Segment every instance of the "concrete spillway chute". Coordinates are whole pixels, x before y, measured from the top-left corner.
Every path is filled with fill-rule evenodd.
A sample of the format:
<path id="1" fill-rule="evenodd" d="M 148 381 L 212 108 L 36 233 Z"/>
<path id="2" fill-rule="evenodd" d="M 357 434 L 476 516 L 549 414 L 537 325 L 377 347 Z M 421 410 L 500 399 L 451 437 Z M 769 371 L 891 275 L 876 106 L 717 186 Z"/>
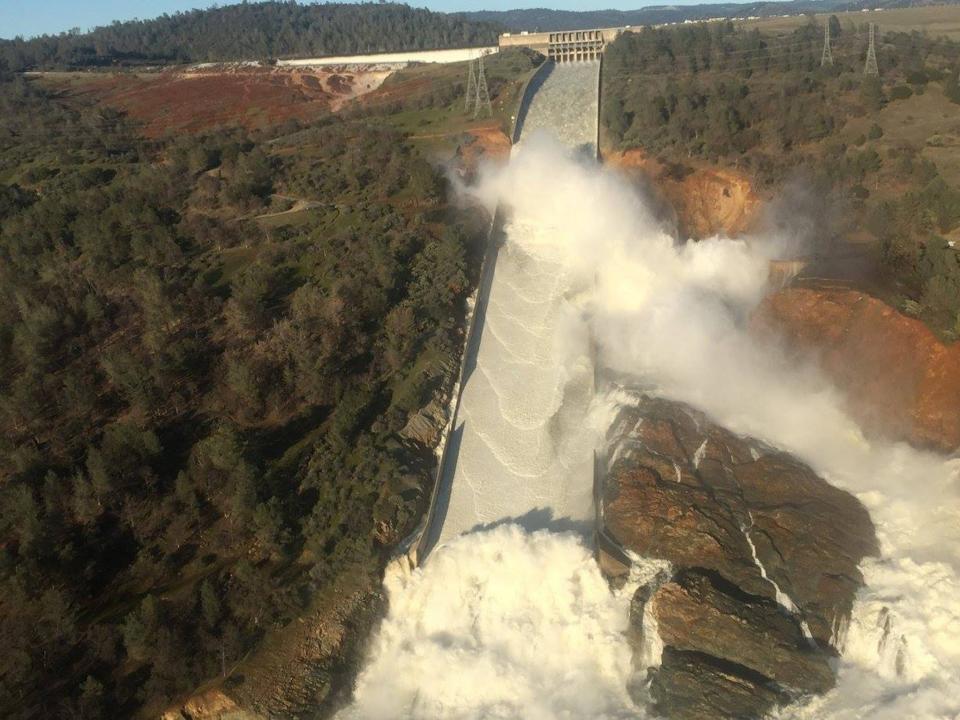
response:
<path id="1" fill-rule="evenodd" d="M 460 395 L 444 454 L 428 525 L 415 555 L 421 563 L 433 548 L 465 533 L 507 522 L 516 522 L 529 529 L 574 530 L 589 538 L 594 529 L 593 476 L 593 440 L 582 428 L 594 397 L 594 375 L 589 347 L 579 356 L 565 353 L 563 330 L 569 286 L 563 259 L 530 253 L 530 233 L 550 233 L 553 229 L 525 222 L 523 217 L 505 217 L 495 222 L 491 251 L 480 286 L 471 335 L 466 347 Z M 538 131 L 548 131 L 572 152 L 596 155 L 599 61 L 546 66 L 532 92 L 519 133 L 520 146 Z"/>

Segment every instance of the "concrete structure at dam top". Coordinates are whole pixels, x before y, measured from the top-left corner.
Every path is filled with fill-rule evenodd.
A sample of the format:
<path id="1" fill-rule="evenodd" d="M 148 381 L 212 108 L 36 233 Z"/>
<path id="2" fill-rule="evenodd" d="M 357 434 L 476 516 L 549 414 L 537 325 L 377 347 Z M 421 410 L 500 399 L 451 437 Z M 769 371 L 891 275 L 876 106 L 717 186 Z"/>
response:
<path id="1" fill-rule="evenodd" d="M 571 62 L 599 60 L 606 45 L 614 40 L 629 27 L 623 27 L 573 31 L 504 33 L 499 38 L 499 48 L 520 47 L 528 47 L 539 52 L 548 58 L 557 62 Z"/>

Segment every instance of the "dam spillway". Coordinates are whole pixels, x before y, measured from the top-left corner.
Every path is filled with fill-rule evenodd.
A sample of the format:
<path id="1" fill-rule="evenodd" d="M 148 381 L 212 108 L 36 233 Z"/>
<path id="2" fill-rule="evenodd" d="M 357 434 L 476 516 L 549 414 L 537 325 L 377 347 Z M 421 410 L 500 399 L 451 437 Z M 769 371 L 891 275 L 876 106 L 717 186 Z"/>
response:
<path id="1" fill-rule="evenodd" d="M 593 527 L 592 454 L 596 436 L 585 427 L 594 393 L 592 363 L 586 338 L 570 338 L 566 320 L 576 313 L 576 289 L 569 284 L 562 258 L 525 250 L 536 245 L 536 236 L 554 230 L 516 216 L 507 216 L 487 295 L 478 304 L 476 323 L 479 340 L 466 350 L 462 392 L 440 475 L 435 508 L 425 534 L 421 559 L 436 546 L 473 530 L 513 520 L 529 530 L 547 528 L 591 532 Z M 550 134 L 573 154 L 596 158 L 599 61 L 549 66 L 538 78 L 527 107 L 520 110 L 518 151 L 539 134 Z"/>

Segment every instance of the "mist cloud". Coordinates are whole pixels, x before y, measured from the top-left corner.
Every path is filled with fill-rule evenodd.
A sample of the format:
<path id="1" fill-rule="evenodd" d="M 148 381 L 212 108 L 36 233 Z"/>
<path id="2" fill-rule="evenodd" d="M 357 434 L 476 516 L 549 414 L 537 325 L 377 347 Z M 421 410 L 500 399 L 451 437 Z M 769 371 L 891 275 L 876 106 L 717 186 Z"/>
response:
<path id="1" fill-rule="evenodd" d="M 590 337 L 602 367 L 631 376 L 650 392 L 696 406 L 733 431 L 755 436 L 797 455 L 834 484 L 856 494 L 872 513 L 883 553 L 862 566 L 868 585 L 857 601 L 849 627 L 840 630 L 846 645 L 837 688 L 826 696 L 783 711 L 783 717 L 841 719 L 868 716 L 872 718 L 951 717 L 960 711 L 960 633 L 960 526 L 956 490 L 957 463 L 901 445 L 868 441 L 846 411 L 843 398 L 807 359 L 787 354 L 774 339 L 750 333 L 747 320 L 766 292 L 770 260 L 794 254 L 796 238 L 787 229 L 736 241 L 718 237 L 683 245 L 669 235 L 626 181 L 602 168 L 575 162 L 546 137 L 535 137 L 518 148 L 509 165 L 485 167 L 469 195 L 490 207 L 501 204 L 512 212 L 511 225 L 527 231 L 511 233 L 507 241 L 562 268 L 568 287 L 563 327 L 569 331 L 571 363 L 581 356 Z M 358 688 L 359 704 L 351 718 L 616 718 L 630 706 L 624 690 L 632 672 L 621 633 L 626 623 L 626 600 L 609 592 L 588 552 L 573 538 L 542 533 L 531 536 L 513 528 L 466 536 L 435 551 L 423 569 L 389 582 L 391 610 Z"/>

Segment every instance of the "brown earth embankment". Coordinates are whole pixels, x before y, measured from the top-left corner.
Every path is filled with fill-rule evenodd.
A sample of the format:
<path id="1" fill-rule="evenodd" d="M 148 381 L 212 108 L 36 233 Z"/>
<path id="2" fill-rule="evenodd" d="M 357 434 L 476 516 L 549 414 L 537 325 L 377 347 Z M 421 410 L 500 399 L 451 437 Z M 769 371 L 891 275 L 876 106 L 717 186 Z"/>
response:
<path id="1" fill-rule="evenodd" d="M 52 76 L 44 81 L 69 96 L 86 98 L 115 109 L 140 122 L 146 137 L 160 137 L 168 133 L 200 132 L 224 126 L 238 125 L 251 129 L 263 127 L 293 119 L 306 121 L 338 108 L 345 102 L 377 89 L 391 72 L 382 70 L 352 70 L 333 68 L 284 69 L 248 66 L 214 66 L 192 70 L 171 70 L 153 73 L 88 73 L 67 77 Z"/>
<path id="2" fill-rule="evenodd" d="M 679 167 L 668 166 L 638 149 L 606 153 L 604 163 L 629 175 L 639 174 L 648 179 L 657 194 L 673 208 L 679 236 L 700 239 L 719 234 L 735 236 L 750 230 L 757 221 L 762 203 L 749 178 L 728 170 L 705 167 Z"/>

